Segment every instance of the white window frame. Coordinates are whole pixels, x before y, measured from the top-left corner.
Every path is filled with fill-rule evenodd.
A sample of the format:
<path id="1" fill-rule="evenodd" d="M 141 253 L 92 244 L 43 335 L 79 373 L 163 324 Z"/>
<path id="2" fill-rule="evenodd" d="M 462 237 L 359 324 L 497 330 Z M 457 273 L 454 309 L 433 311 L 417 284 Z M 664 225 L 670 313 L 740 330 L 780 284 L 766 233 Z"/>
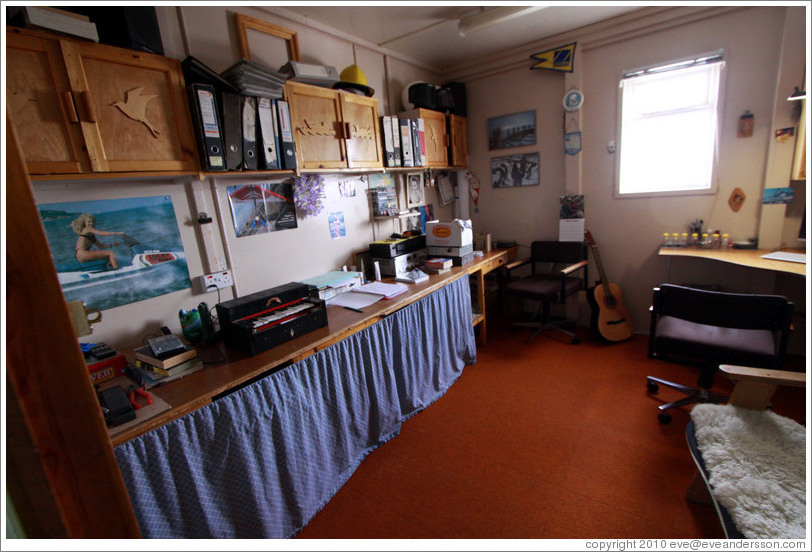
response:
<path id="1" fill-rule="evenodd" d="M 615 166 L 614 198 L 619 199 L 673 196 L 708 195 L 717 193 L 718 188 L 717 179 L 718 153 L 721 124 L 722 102 L 724 87 L 724 72 L 723 49 L 715 51 L 662 63 L 655 64 L 631 70 L 622 71 L 620 80 L 618 98 L 617 143 Z M 715 102 L 715 129 L 713 141 L 710 181 L 708 188 L 679 190 L 654 190 L 639 192 L 621 192 L 621 163 L 623 152 L 623 84 L 630 79 L 711 64 L 719 65 L 718 86 Z"/>

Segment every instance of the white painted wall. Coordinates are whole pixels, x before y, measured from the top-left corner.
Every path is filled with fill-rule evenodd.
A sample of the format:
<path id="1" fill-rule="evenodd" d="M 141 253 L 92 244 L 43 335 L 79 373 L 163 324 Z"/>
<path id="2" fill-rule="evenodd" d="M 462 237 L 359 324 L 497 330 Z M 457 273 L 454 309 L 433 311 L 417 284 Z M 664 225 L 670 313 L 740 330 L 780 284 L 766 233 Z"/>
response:
<path id="1" fill-rule="evenodd" d="M 648 33 L 639 33 L 598 41 L 599 32 L 577 36 L 576 61 L 585 102 L 580 117 L 584 143 L 576 169 L 567 168 L 563 150 L 562 99 L 568 86 L 561 74 L 532 71 L 526 66 L 468 82 L 470 166 L 480 176 L 488 180 L 490 157 L 516 152 L 540 151 L 542 159 L 541 187 L 495 189 L 484 183 L 480 195 L 480 213 L 472 215 L 476 232 L 490 232 L 496 237 L 514 238 L 525 247 L 534 239 L 558 239 L 558 197 L 579 191 L 585 195 L 587 226 L 597 242 L 609 280 L 619 284 L 639 332 L 648 333 L 651 289 L 661 282 L 719 284 L 724 290 L 746 292 L 770 292 L 781 289 L 805 311 L 805 279 L 719 263 L 681 259 L 670 262 L 656 254 L 663 232 L 685 232 L 687 224 L 699 217 L 708 227 L 730 233 L 735 241 L 758 236 L 761 197 L 774 128 L 789 126 L 782 112 L 790 107 L 775 99 L 792 91 L 777 87 L 778 79 L 803 82 L 804 49 L 781 49 L 785 38 L 785 18 L 791 41 L 804 41 L 803 8 L 788 16 L 784 7 L 737 9 L 717 16 Z M 718 49 L 725 48 L 725 67 L 718 172 L 718 194 L 710 195 L 616 200 L 613 195 L 616 156 L 607 152 L 608 141 L 617 140 L 618 82 L 622 70 Z M 537 109 L 538 145 L 530 147 L 488 152 L 485 131 L 488 118 L 530 109 Z M 753 138 L 736 138 L 738 118 L 748 109 L 755 114 L 755 130 Z M 733 213 L 726 201 L 735 187 L 743 189 L 748 199 L 739 213 Z M 788 174 L 782 179 L 771 178 L 769 185 L 789 186 Z M 803 345 L 805 329 L 801 323 L 796 339 Z M 590 268 L 592 280 L 599 278 L 593 262 Z M 582 320 L 586 323 L 589 308 L 581 308 Z"/>

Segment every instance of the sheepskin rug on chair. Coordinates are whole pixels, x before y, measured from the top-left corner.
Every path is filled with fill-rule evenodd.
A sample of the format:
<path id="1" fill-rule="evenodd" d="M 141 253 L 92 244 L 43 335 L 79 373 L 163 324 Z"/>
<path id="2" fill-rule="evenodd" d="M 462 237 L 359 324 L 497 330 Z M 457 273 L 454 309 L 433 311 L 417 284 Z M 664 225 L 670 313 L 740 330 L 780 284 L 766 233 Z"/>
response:
<path id="1" fill-rule="evenodd" d="M 728 405 L 700 404 L 691 410 L 698 445 L 709 474 L 709 480 L 714 498 L 727 509 L 740 532 L 747 537 L 769 539 L 803 539 L 806 535 L 806 483 L 805 428 L 793 420 L 768 411 L 760 411 Z"/>

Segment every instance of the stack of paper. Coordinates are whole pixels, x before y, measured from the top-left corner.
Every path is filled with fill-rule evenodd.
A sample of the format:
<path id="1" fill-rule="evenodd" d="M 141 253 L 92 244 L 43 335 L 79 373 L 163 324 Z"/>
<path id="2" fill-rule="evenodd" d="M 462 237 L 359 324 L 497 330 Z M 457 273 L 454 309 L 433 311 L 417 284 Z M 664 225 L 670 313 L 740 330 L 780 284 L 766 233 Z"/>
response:
<path id="1" fill-rule="evenodd" d="M 242 95 L 264 97 L 280 99 L 283 97 L 283 88 L 286 78 L 285 74 L 275 71 L 256 62 L 244 58 L 239 61 L 221 73 L 222 77 L 240 90 Z"/>
<path id="2" fill-rule="evenodd" d="M 359 293 L 363 293 L 377 295 L 381 296 L 386 299 L 393 297 L 405 292 L 408 289 L 406 285 L 402 283 L 387 283 L 376 281 L 354 288 L 352 291 Z"/>

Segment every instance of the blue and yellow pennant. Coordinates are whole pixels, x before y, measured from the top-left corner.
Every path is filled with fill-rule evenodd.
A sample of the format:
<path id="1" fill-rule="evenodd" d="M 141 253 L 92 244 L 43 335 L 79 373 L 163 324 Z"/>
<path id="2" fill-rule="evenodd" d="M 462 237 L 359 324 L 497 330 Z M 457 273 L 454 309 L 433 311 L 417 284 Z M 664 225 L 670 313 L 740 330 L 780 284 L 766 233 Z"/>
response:
<path id="1" fill-rule="evenodd" d="M 574 56 L 575 48 L 577 43 L 573 43 L 562 46 L 531 55 L 531 59 L 538 60 L 531 66 L 531 70 L 540 69 L 547 69 L 557 71 L 572 72 L 574 64 Z"/>

